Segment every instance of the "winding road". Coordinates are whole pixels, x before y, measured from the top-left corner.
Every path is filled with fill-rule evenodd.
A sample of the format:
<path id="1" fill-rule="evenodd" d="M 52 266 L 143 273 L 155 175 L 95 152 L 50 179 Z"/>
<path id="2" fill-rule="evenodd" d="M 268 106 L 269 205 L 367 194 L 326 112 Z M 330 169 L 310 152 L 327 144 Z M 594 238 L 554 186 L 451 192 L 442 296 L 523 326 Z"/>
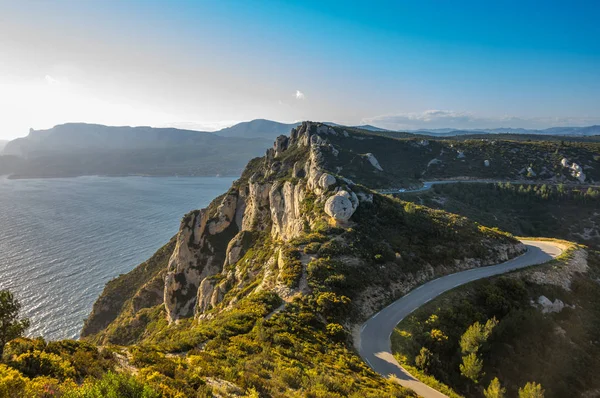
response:
<path id="1" fill-rule="evenodd" d="M 518 257 L 497 265 L 476 268 L 444 276 L 421 285 L 373 316 L 361 326 L 360 333 L 355 339 L 355 344 L 362 358 L 377 372 L 386 377 L 394 374 L 401 385 L 411 389 L 421 396 L 427 398 L 438 398 L 446 396 L 421 382 L 401 367 L 392 354 L 391 345 L 391 334 L 398 323 L 415 310 L 439 295 L 458 286 L 480 279 L 504 273 L 521 268 L 544 263 L 556 257 L 562 253 L 563 249 L 561 245 L 550 241 L 521 240 L 527 246 L 527 251 Z"/>
<path id="2" fill-rule="evenodd" d="M 479 184 L 483 183 L 487 184 L 492 183 L 508 183 L 516 185 L 556 185 L 556 182 L 547 181 L 519 180 L 508 180 L 486 179 L 456 179 L 454 180 L 447 180 L 425 181 L 422 187 L 414 188 L 396 188 L 378 189 L 377 192 L 381 194 L 387 194 L 410 193 L 427 191 L 435 185 L 445 184 L 472 183 Z M 599 188 L 600 185 L 591 184 L 564 183 L 565 186 L 584 189 L 585 188 Z"/>

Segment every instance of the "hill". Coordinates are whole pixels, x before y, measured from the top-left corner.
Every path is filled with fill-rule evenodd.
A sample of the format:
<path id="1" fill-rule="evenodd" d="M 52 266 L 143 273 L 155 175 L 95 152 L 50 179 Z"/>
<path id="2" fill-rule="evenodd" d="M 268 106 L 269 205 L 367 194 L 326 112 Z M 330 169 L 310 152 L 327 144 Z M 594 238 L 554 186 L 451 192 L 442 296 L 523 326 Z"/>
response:
<path id="1" fill-rule="evenodd" d="M 287 134 L 292 128 L 296 127 L 301 123 L 294 123 L 288 124 L 262 119 L 256 119 L 251 121 L 239 123 L 233 126 L 215 132 L 215 134 L 225 137 L 261 138 L 273 140 L 278 136 L 282 134 Z"/>
<path id="2" fill-rule="evenodd" d="M 510 236 L 478 225 L 464 218 L 410 204 L 377 194 L 365 186 L 356 184 L 327 168 L 326 158 L 338 155 L 356 140 L 354 133 L 320 124 L 305 122 L 288 137 L 280 136 L 264 158 L 253 159 L 228 192 L 213 201 L 209 207 L 186 215 L 177 236 L 149 260 L 131 272 L 110 282 L 96 304 L 81 333 L 84 339 L 95 343 L 124 345 L 134 356 L 135 365 L 160 371 L 167 363 L 203 363 L 199 377 L 224 379 L 239 386 L 252 387 L 265 396 L 316 394 L 321 388 L 325 396 L 362 394 L 382 396 L 407 394 L 398 387 L 384 383 L 362 363 L 351 348 L 350 333 L 354 326 L 387 303 L 423 281 L 459 269 L 491 264 L 520 253 L 523 247 Z M 373 166 L 367 162 L 364 167 L 370 170 Z"/>
<path id="3" fill-rule="evenodd" d="M 42 155 L 62 154 L 77 151 L 89 151 L 132 150 L 146 148 L 161 148 L 185 145 L 205 145 L 216 141 L 217 137 L 210 133 L 170 128 L 130 127 L 113 127 L 95 124 L 75 123 L 69 123 L 56 126 L 46 130 L 35 130 L 31 129 L 28 136 L 10 141 L 3 150 L 4 155 L 13 155 L 27 158 Z"/>
<path id="4" fill-rule="evenodd" d="M 9 141 L 5 140 L 0 140 L 0 153 L 1 153 L 6 145 Z"/>
<path id="5" fill-rule="evenodd" d="M 77 123 L 56 126 L 48 130 L 31 130 L 29 136 L 11 141 L 7 144 L 0 159 L 0 174 L 9 174 L 14 178 L 47 177 L 67 177 L 83 175 L 108 175 L 112 176 L 137 175 L 172 176 L 177 175 L 194 176 L 239 175 L 244 166 L 249 159 L 264 152 L 264 147 L 271 141 L 259 138 L 226 138 L 211 133 L 167 128 L 135 127 L 115 127 Z"/>
<path id="6" fill-rule="evenodd" d="M 597 325 L 600 319 L 600 297 L 597 280 L 600 269 L 600 215 L 597 211 L 600 205 L 600 190 L 591 188 L 581 189 L 561 186 L 494 184 L 435 185 L 433 190 L 416 194 L 402 194 L 403 199 L 466 216 L 485 225 L 501 228 L 517 235 L 546 236 L 578 242 L 562 259 L 545 266 L 464 286 L 440 297 L 421 308 L 399 325 L 392 338 L 398 359 L 409 367 L 413 366 L 422 346 L 426 347 L 434 359 L 431 366 L 413 372 L 424 372 L 447 384 L 465 396 L 480 397 L 482 387 L 486 387 L 494 377 L 498 377 L 510 395 L 516 395 L 516 389 L 532 379 L 541 384 L 548 397 L 579 396 L 593 395 L 600 386 L 596 374 L 600 349 Z M 459 339 L 475 321 L 483 324 L 494 316 L 499 322 L 482 350 L 483 374 L 478 387 L 459 374 L 461 358 Z M 421 338 L 434 329 L 447 338 L 437 343 Z"/>
<path id="7" fill-rule="evenodd" d="M 499 167 L 490 175 L 508 178 L 521 175 L 517 169 L 526 164 L 550 164 L 565 155 L 585 166 L 593 160 L 595 144 L 500 141 L 457 141 L 383 137 L 374 132 L 305 121 L 288 136 L 279 136 L 263 157 L 252 159 L 230 189 L 205 208 L 184 215 L 178 234 L 144 263 L 108 283 L 81 330 L 82 341 L 47 342 L 22 338 L 7 344 L 0 367 L 0 379 L 20 380 L 23 390 L 52 383 L 56 391 L 77 391 L 85 388 L 146 390 L 146 396 L 377 397 L 405 397 L 413 393 L 374 373 L 357 355 L 352 344 L 352 335 L 363 321 L 392 301 L 425 282 L 441 275 L 500 262 L 523 253 L 524 247 L 512 235 L 446 211 L 424 206 L 419 194 L 408 197 L 412 202 L 380 194 L 372 188 L 388 186 L 402 180 L 417 181 L 414 168 L 425 166 L 427 174 L 477 176 L 490 170 L 482 161 L 487 157 Z M 446 169 L 427 171 L 432 154 L 441 157 Z M 556 180 L 579 181 L 570 171 L 552 177 Z M 82 388 L 72 384 L 87 379 Z M 542 199 L 547 192 L 538 188 Z"/>
<path id="8" fill-rule="evenodd" d="M 347 128 L 345 133 L 351 133 L 349 141 L 343 135 L 328 138 L 335 147 L 340 147 L 338 156 L 326 155 L 325 161 L 329 169 L 333 170 L 358 183 L 365 184 L 375 188 L 399 188 L 419 184 L 421 180 L 469 178 L 504 180 L 542 181 L 571 183 L 600 181 L 599 169 L 594 166 L 600 158 L 600 142 L 540 141 L 525 141 L 494 139 L 476 139 L 460 140 L 407 136 L 395 132 L 391 140 L 387 133 L 372 132 L 356 129 Z"/>

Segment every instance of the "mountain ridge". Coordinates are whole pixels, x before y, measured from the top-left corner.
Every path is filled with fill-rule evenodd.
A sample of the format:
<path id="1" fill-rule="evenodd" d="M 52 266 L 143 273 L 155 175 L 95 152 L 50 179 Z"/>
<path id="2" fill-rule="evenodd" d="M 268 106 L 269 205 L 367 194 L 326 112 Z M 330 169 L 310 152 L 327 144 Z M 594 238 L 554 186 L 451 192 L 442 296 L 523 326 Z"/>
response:
<path id="1" fill-rule="evenodd" d="M 350 334 L 355 325 L 392 300 L 425 281 L 456 270 L 488 265 L 520 254 L 524 247 L 511 236 L 476 224 L 464 218 L 406 203 L 381 195 L 333 170 L 330 158 L 343 157 L 363 135 L 345 129 L 312 122 L 304 122 L 288 136 L 279 136 L 264 157 L 252 159 L 241 176 L 228 191 L 214 200 L 207 208 L 193 211 L 183 217 L 178 235 L 152 258 L 133 271 L 108 283 L 82 329 L 82 339 L 99 344 L 151 345 L 167 352 L 201 356 L 214 362 L 225 352 L 236 368 L 246 361 L 236 347 L 238 341 L 269 341 L 247 360 L 278 361 L 273 373 L 262 368 L 271 376 L 257 378 L 253 370 L 246 369 L 246 378 L 255 380 L 254 388 L 267 396 L 289 396 L 290 391 L 309 392 L 315 388 L 310 379 L 286 382 L 286 387 L 277 387 L 279 373 L 285 374 L 288 364 L 298 362 L 306 372 L 319 372 L 344 377 L 332 363 L 342 357 L 366 375 L 372 375 L 351 349 Z M 380 385 L 380 379 L 344 373 L 355 381 L 340 390 L 344 396 L 360 391 L 386 397 L 389 385 Z M 372 157 L 357 165 L 368 173 L 384 173 Z M 237 384 L 244 380 L 235 377 L 228 380 Z M 461 245 L 451 244 L 458 239 Z"/>

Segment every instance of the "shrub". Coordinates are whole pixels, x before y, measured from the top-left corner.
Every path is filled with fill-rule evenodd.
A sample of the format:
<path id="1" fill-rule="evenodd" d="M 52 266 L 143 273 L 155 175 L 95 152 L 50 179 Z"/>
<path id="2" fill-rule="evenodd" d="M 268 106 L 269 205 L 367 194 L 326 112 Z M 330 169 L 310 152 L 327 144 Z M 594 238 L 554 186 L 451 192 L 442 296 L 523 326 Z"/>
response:
<path id="1" fill-rule="evenodd" d="M 343 326 L 337 323 L 328 323 L 326 327 L 327 334 L 331 336 L 336 339 L 340 339 L 344 337 L 345 333 Z"/>
<path id="2" fill-rule="evenodd" d="M 321 244 L 317 242 L 312 242 L 308 244 L 305 246 L 304 251 L 306 254 L 314 254 L 318 252 L 321 246 Z"/>
<path id="3" fill-rule="evenodd" d="M 519 398 L 544 398 L 544 391 L 541 385 L 537 383 L 533 382 L 528 382 L 523 388 L 519 388 L 518 395 L 519 393 Z"/>
<path id="4" fill-rule="evenodd" d="M 12 358 L 9 363 L 10 365 L 24 374 L 31 377 L 40 376 L 51 376 L 63 380 L 69 378 L 75 377 L 76 371 L 70 362 L 55 354 L 37 350 L 24 353 Z"/>
<path id="5" fill-rule="evenodd" d="M 13 398 L 19 398 L 24 396 L 24 390 L 27 383 L 27 379 L 18 371 L 7 366 L 3 364 L 0 364 L 0 397 Z"/>
<path id="6" fill-rule="evenodd" d="M 159 398 L 161 395 L 149 386 L 142 383 L 134 377 L 125 374 L 109 372 L 98 380 L 90 379 L 85 382 L 81 387 L 69 389 L 63 396 L 63 398 L 119 398 L 123 397 L 134 398 Z"/>

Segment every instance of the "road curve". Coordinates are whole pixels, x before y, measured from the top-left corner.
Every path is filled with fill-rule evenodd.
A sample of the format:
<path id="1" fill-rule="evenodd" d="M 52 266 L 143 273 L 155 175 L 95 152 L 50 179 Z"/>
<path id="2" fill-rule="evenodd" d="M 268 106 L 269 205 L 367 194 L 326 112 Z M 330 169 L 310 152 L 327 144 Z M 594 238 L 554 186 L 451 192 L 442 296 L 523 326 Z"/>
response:
<path id="1" fill-rule="evenodd" d="M 522 240 L 528 250 L 520 256 L 500 264 L 472 269 L 444 276 L 421 285 L 374 315 L 360 327 L 360 333 L 355 340 L 355 344 L 361 356 L 369 365 L 372 369 L 384 376 L 394 375 L 398 378 L 401 385 L 411 389 L 421 396 L 427 398 L 438 398 L 446 396 L 421 382 L 415 378 L 402 368 L 392 355 L 391 344 L 391 334 L 398 323 L 416 309 L 441 294 L 460 285 L 483 278 L 508 272 L 517 269 L 546 262 L 556 257 L 562 253 L 562 245 L 548 241 L 538 241 Z"/>

